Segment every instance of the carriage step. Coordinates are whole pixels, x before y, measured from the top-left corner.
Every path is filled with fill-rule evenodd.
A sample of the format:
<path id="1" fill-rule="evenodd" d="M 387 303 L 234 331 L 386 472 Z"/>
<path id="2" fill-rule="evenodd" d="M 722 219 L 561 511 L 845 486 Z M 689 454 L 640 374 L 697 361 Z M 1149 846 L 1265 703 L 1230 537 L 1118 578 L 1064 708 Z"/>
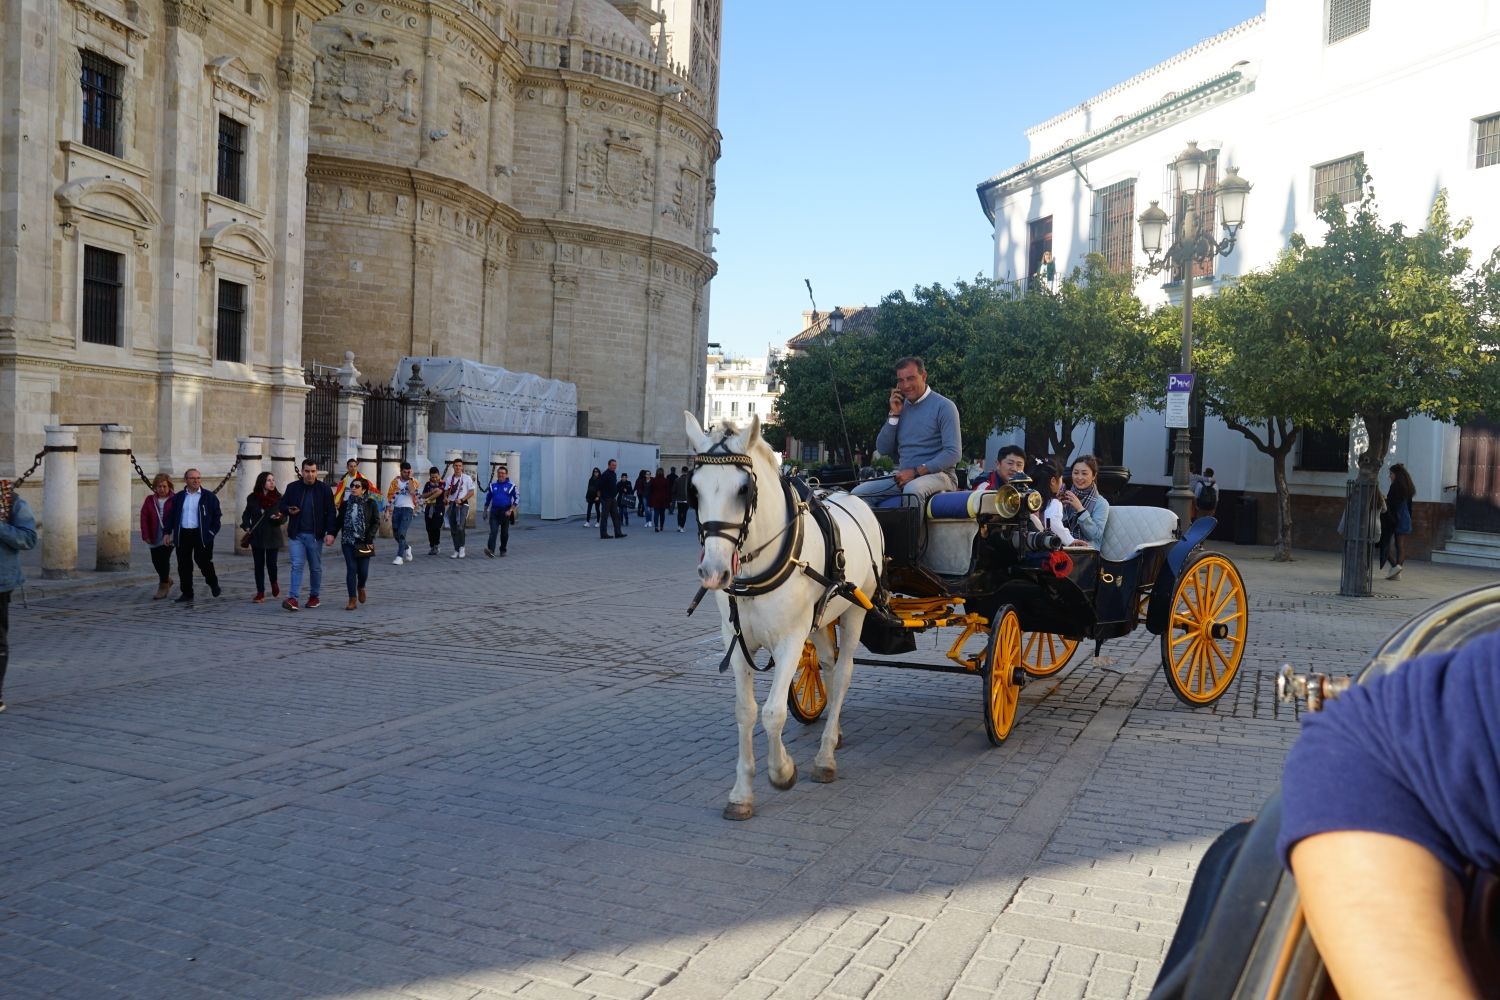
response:
<path id="1" fill-rule="evenodd" d="M 1431 561 L 1438 564 L 1461 565 L 1500 569 L 1500 534 L 1465 530 L 1456 530 L 1443 548 L 1432 551 Z"/>
<path id="2" fill-rule="evenodd" d="M 880 666 L 962 674 L 973 676 L 978 676 L 978 670 L 969 670 L 953 664 L 943 664 L 912 661 L 879 659 L 859 657 L 854 657 L 853 663 L 863 665 Z"/>

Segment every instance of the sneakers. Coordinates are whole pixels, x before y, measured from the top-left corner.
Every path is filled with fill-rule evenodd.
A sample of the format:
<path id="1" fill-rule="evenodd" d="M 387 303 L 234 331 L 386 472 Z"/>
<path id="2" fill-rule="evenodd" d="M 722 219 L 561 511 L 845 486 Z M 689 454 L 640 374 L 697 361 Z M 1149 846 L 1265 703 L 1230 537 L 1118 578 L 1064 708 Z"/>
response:
<path id="1" fill-rule="evenodd" d="M 295 597 L 290 597 L 283 601 L 281 606 L 286 610 L 295 612 L 300 610 L 299 603 Z"/>
<path id="2" fill-rule="evenodd" d="M 456 559 L 461 558 L 461 549 L 456 549 L 450 554 L 450 559 Z"/>
<path id="3" fill-rule="evenodd" d="M 458 558 L 462 559 L 466 557 L 466 547 L 462 547 L 458 549 Z"/>
<path id="4" fill-rule="evenodd" d="M 487 547 L 483 551 L 486 556 L 493 558 L 495 554 L 492 550 Z"/>
<path id="5" fill-rule="evenodd" d="M 0 712 L 4 712 L 6 710 L 6 706 L 4 702 L 0 700 Z"/>
<path id="6" fill-rule="evenodd" d="M 431 556 L 436 556 L 440 554 L 440 550 L 438 546 L 431 546 L 428 555 Z"/>
<path id="7" fill-rule="evenodd" d="M 1388 574 L 1386 578 L 1388 580 L 1399 580 L 1403 567 L 1402 565 L 1395 565 Z"/>
<path id="8" fill-rule="evenodd" d="M 280 589 L 278 584 L 273 581 L 271 585 L 271 595 L 273 598 L 280 596 Z"/>
<path id="9" fill-rule="evenodd" d="M 683 533 L 684 532 L 684 528 L 680 526 L 676 529 L 679 533 Z"/>
<path id="10" fill-rule="evenodd" d="M 507 555 L 507 551 L 505 549 L 501 549 L 499 552 L 499 556 L 503 557 Z"/>
<path id="11" fill-rule="evenodd" d="M 265 596 L 263 592 L 257 592 L 252 599 L 252 603 L 263 603 L 265 600 Z"/>
<path id="12" fill-rule="evenodd" d="M 166 582 L 160 583 L 158 588 L 152 600 L 159 600 L 165 598 L 168 594 L 172 585 L 172 580 L 169 578 Z"/>
<path id="13" fill-rule="evenodd" d="M 318 608 L 321 602 L 319 597 L 315 595 L 309 597 L 307 604 L 307 608 L 310 609 Z"/>
<path id="14" fill-rule="evenodd" d="M 397 555 L 393 561 L 393 565 L 399 566 L 404 564 L 403 556 Z"/>

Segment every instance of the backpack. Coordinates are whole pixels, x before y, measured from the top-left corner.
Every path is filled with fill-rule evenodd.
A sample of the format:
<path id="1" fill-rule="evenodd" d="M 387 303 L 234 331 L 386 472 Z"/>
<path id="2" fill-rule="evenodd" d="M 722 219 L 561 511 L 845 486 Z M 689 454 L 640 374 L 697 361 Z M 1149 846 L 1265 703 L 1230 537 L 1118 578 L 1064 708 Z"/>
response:
<path id="1" fill-rule="evenodd" d="M 1204 510 L 1215 509 L 1217 505 L 1218 496 L 1216 488 L 1213 483 L 1209 482 L 1204 484 L 1197 499 L 1197 507 Z"/>

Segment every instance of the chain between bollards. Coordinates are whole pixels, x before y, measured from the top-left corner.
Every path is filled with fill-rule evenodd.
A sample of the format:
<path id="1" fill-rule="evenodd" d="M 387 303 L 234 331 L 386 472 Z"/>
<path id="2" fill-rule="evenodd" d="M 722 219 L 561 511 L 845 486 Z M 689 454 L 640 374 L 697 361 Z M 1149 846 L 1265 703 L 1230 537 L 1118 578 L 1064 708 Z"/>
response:
<path id="1" fill-rule="evenodd" d="M 144 472 L 132 450 L 127 449 L 122 451 L 129 455 L 133 467 L 138 477 L 149 489 L 153 486 L 152 482 Z M 233 475 L 241 463 L 244 456 L 238 455 L 231 467 L 219 483 L 211 492 L 217 494 Z M 101 453 L 117 453 L 112 450 L 105 450 L 101 449 Z M 40 462 L 40 452 L 37 460 Z M 30 476 L 30 471 L 26 474 Z"/>

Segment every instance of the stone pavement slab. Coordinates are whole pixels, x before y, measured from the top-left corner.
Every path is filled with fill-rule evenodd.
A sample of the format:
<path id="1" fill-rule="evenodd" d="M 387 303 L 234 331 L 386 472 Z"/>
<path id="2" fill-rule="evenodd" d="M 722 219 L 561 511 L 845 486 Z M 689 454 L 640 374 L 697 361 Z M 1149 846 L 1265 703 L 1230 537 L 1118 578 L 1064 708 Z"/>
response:
<path id="1" fill-rule="evenodd" d="M 1386 633 L 1437 597 L 1492 580 L 1487 571 L 1413 564 L 1378 600 L 1337 598 L 1337 560 L 1316 552 L 1280 566 L 1259 549 L 1227 547 L 1246 575 L 1252 600 L 1251 642 L 1237 685 L 1212 709 L 1181 706 L 1162 682 L 1157 641 L 1143 632 L 1107 644 L 1113 664 L 1078 663 L 1023 690 L 1020 721 L 1003 748 L 987 744 L 974 679 L 870 666 L 858 670 L 847 703 L 838 782 L 774 792 L 759 771 L 755 818 L 732 824 L 718 816 L 734 775 L 733 689 L 716 670 L 720 643 L 713 613 L 685 617 L 697 551 L 692 535 L 641 531 L 605 543 L 578 523 L 522 526 L 506 559 L 426 557 L 399 569 L 377 558 L 364 607 L 343 611 L 341 567 L 329 562 L 323 609 L 293 614 L 250 602 L 249 561 L 220 557 L 226 594 L 186 608 L 149 600 L 153 584 L 80 593 L 39 587 L 13 612 L 13 655 L 0 734 L 0 983 L 14 997 L 474 998 L 1143 997 L 1149 992 L 1202 851 L 1221 830 L 1258 810 L 1296 733 L 1297 714 L 1271 697 L 1280 662 L 1352 672 Z M 806 776 L 820 729 L 789 723 L 788 746 Z M 925 634 L 916 656 L 939 657 L 950 636 Z"/>

